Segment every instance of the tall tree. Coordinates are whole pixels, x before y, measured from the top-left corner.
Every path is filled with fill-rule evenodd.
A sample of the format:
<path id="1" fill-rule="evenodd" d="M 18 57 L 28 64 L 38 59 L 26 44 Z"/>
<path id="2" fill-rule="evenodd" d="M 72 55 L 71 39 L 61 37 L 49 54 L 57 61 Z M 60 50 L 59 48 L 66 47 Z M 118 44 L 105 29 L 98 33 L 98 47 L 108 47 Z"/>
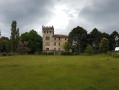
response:
<path id="1" fill-rule="evenodd" d="M 78 51 L 76 52 L 79 53 L 79 54 L 83 52 L 84 52 L 85 49 L 87 45 L 87 31 L 81 27 L 79 26 L 78 26 L 72 30 L 69 34 L 69 42 L 73 47 L 73 48 Z M 74 48 L 74 47 L 75 47 L 76 48 Z M 73 50 L 72 49 L 72 51 L 73 51 Z"/>
<path id="2" fill-rule="evenodd" d="M 119 35 L 117 31 L 115 31 L 111 33 L 109 39 L 110 44 L 109 42 L 110 51 L 111 50 L 115 50 L 115 47 L 119 47 Z"/>
<path id="3" fill-rule="evenodd" d="M 11 40 L 11 52 L 15 53 L 16 52 L 17 44 L 18 46 L 19 36 L 19 29 L 17 27 L 17 22 L 15 21 L 13 21 L 11 25 L 11 38 L 10 36 Z"/>
<path id="4" fill-rule="evenodd" d="M 98 32 L 98 29 L 94 28 L 90 33 L 90 42 L 94 49 L 94 51 L 96 54 L 99 49 L 99 45 L 102 38 L 102 34 L 99 30 Z"/>
<path id="5" fill-rule="evenodd" d="M 109 50 L 109 42 L 107 38 L 102 38 L 101 42 L 100 43 L 99 48 L 100 52 L 105 53 Z"/>

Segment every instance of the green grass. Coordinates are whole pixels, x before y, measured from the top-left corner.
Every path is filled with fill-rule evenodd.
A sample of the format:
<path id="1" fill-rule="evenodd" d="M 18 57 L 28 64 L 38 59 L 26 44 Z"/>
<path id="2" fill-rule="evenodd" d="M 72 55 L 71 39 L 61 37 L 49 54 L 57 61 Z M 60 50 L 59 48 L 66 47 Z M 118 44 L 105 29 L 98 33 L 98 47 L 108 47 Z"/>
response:
<path id="1" fill-rule="evenodd" d="M 20 56 L 0 57 L 0 90 L 119 90 L 119 59 L 108 56 L 103 55 L 87 56 L 52 56 L 24 55 L 18 55 Z"/>

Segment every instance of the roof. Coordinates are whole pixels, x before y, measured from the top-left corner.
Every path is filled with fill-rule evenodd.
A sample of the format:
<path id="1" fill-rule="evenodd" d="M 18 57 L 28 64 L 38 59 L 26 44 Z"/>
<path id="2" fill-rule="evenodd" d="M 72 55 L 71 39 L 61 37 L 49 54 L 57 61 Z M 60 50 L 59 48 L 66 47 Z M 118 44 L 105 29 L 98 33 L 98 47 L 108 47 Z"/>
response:
<path id="1" fill-rule="evenodd" d="M 68 36 L 67 35 L 55 34 L 54 33 L 54 37 L 61 37 L 68 38 Z"/>

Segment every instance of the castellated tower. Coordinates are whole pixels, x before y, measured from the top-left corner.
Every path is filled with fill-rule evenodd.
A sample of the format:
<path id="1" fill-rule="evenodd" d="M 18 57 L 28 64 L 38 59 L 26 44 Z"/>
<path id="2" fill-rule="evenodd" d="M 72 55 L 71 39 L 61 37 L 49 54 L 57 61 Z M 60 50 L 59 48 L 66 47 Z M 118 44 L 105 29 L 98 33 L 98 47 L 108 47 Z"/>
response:
<path id="1" fill-rule="evenodd" d="M 68 40 L 68 36 L 59 34 L 54 34 L 54 27 L 52 26 L 42 26 L 43 40 L 43 51 L 46 52 L 54 52 L 54 54 L 60 54 L 61 51 L 64 51 L 63 46 Z"/>
<path id="2" fill-rule="evenodd" d="M 43 40 L 43 51 L 52 51 L 53 49 L 53 44 L 52 46 L 53 42 L 54 31 L 54 27 L 52 26 L 42 26 Z"/>

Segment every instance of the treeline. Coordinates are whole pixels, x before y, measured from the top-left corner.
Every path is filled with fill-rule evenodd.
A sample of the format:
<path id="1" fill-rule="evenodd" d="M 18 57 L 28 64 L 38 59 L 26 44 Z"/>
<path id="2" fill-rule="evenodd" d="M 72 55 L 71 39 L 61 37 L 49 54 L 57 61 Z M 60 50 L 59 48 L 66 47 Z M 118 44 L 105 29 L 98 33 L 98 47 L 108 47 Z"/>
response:
<path id="1" fill-rule="evenodd" d="M 79 54 L 86 53 L 91 54 L 102 53 L 106 53 L 108 51 L 114 51 L 115 49 L 115 47 L 119 47 L 119 33 L 116 31 L 114 31 L 110 34 L 103 32 L 102 32 L 95 28 L 89 33 L 83 28 L 79 26 L 76 26 L 78 27 L 71 29 L 73 30 L 69 33 L 69 37 L 68 41 L 63 47 L 65 50 L 65 52 L 60 53 L 63 54 Z M 42 53 L 42 38 L 35 30 L 31 30 L 28 32 L 22 33 L 20 36 L 19 32 L 19 28 L 17 28 L 17 22 L 15 21 L 13 21 L 11 25 L 11 34 L 10 38 L 6 37 L 1 37 L 0 40 L 0 54 L 3 55 L 13 55 L 17 53 L 20 54 L 38 54 Z"/>
<path id="2" fill-rule="evenodd" d="M 14 55 L 18 53 L 19 54 L 31 54 L 38 53 L 42 52 L 42 38 L 35 30 L 31 30 L 28 32 L 26 32 L 20 35 L 19 32 L 19 28 L 17 28 L 17 22 L 15 21 L 13 21 L 11 25 L 11 34 L 10 38 L 6 37 L 1 37 L 0 40 L 0 54 L 3 56 L 10 55 Z"/>
<path id="3" fill-rule="evenodd" d="M 83 28 L 78 26 L 72 30 L 69 34 L 69 38 L 68 42 L 65 46 L 65 50 L 70 51 L 68 50 L 73 50 L 71 51 L 78 54 L 85 53 L 90 53 L 88 54 L 95 53 L 93 54 L 100 53 L 106 53 L 108 51 L 114 51 L 115 49 L 115 47 L 119 47 L 119 33 L 116 31 L 114 31 L 110 34 L 103 32 L 102 32 L 95 28 L 89 33 L 87 33 L 87 31 Z"/>

